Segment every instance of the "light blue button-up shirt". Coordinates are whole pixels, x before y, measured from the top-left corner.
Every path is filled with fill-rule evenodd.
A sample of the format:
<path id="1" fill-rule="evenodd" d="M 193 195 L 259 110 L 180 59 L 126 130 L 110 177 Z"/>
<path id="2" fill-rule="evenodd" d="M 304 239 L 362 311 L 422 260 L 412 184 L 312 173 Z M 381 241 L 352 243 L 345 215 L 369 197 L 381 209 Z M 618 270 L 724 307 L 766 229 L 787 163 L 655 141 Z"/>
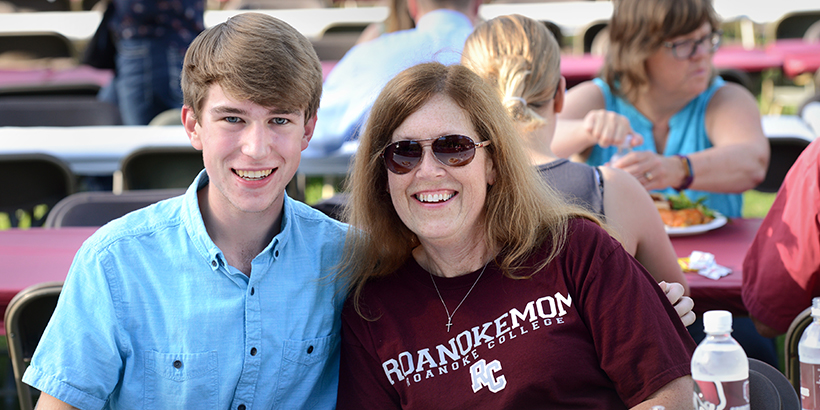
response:
<path id="1" fill-rule="evenodd" d="M 341 284 L 332 278 L 339 260 L 347 227 L 299 202 L 285 198 L 281 231 L 253 261 L 250 278 L 227 264 L 224 255 L 207 234 L 197 202 L 197 190 L 209 182 L 204 170 L 184 195 L 161 202 L 114 221 L 99 229 L 79 250 L 69 272 L 56 309 L 24 377 L 26 383 L 81 409 L 334 409 L 338 382 L 340 313 L 344 297 Z"/>
<path id="2" fill-rule="evenodd" d="M 373 40 L 356 46 L 349 50 L 333 69 L 325 80 L 316 127 L 307 152 L 314 155 L 327 154 L 340 148 L 344 142 L 357 138 L 373 103 L 387 82 L 405 69 L 421 63 L 437 61 L 447 65 L 459 64 L 465 41 L 473 29 L 471 21 L 462 13 L 450 10 L 440 9 L 425 14 L 413 29 L 384 34 Z"/>

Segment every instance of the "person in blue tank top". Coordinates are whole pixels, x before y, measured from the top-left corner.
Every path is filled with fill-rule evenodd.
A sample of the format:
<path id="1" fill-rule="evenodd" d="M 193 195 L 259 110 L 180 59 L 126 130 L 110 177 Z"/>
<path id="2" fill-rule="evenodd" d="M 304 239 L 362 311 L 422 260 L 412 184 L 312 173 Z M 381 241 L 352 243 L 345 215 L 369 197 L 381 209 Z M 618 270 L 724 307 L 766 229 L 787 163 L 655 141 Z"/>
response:
<path id="1" fill-rule="evenodd" d="M 568 93 L 564 110 L 559 118 L 572 121 L 561 121 L 552 148 L 560 156 L 576 156 L 591 165 L 611 164 L 632 174 L 648 189 L 671 193 L 682 190 L 694 201 L 704 196 L 706 205 L 729 217 L 741 217 L 742 192 L 755 187 L 764 179 L 769 159 L 769 146 L 763 132 L 758 107 L 752 94 L 739 85 L 724 82 L 717 74 L 711 60 L 721 41 L 718 18 L 709 0 L 622 0 L 618 4 L 609 23 L 610 37 L 609 52 L 600 78 L 576 86 Z M 612 156 L 622 144 L 630 144 L 634 151 L 612 162 Z"/>
<path id="2" fill-rule="evenodd" d="M 521 15 L 508 15 L 494 18 L 479 24 L 465 42 L 462 64 L 473 71 L 499 92 L 503 104 L 513 121 L 531 162 L 550 186 L 566 198 L 584 206 L 590 211 L 605 216 L 607 224 L 615 230 L 623 247 L 643 265 L 658 282 L 680 283 L 688 295 L 688 284 L 663 223 L 650 196 L 636 179 L 624 171 L 608 167 L 594 167 L 556 157 L 550 148 L 556 125 L 556 115 L 563 109 L 566 79 L 560 74 L 560 46 L 545 25 L 538 21 Z M 695 318 L 692 312 L 687 324 L 692 323 Z"/>

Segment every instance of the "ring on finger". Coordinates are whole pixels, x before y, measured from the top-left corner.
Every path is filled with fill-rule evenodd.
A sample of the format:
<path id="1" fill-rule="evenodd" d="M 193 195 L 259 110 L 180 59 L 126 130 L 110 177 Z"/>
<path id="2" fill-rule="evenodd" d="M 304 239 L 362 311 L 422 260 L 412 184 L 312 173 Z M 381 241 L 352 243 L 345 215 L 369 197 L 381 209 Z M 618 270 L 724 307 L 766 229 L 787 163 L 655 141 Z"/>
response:
<path id="1" fill-rule="evenodd" d="M 652 176 L 651 172 L 648 171 L 644 173 L 644 176 L 647 181 L 652 181 L 653 177 L 653 174 Z"/>

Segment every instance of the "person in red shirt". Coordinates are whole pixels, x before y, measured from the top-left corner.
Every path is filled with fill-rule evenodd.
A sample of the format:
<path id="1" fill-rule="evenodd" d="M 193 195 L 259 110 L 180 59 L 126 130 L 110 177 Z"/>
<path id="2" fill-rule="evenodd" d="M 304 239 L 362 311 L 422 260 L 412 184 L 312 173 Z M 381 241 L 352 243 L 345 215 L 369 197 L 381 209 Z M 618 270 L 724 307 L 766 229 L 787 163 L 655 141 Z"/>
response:
<path id="1" fill-rule="evenodd" d="M 820 142 L 814 140 L 802 153 L 787 174 L 773 204 L 761 225 L 752 244 L 748 250 L 743 263 L 742 297 L 758 332 L 765 337 L 773 337 L 785 333 L 796 316 L 811 305 L 813 297 L 820 296 L 820 162 Z"/>

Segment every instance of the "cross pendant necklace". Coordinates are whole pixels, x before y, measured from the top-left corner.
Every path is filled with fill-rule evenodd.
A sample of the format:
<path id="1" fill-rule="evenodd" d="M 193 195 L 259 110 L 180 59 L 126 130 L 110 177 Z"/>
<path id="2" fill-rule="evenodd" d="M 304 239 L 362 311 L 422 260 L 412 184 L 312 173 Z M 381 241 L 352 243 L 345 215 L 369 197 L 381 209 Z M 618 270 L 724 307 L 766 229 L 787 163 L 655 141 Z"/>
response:
<path id="1" fill-rule="evenodd" d="M 428 272 L 430 276 L 433 283 L 435 289 L 440 300 L 445 309 L 446 314 L 448 318 L 446 325 L 448 334 L 452 325 L 452 317 L 464 302 L 478 282 L 482 276 L 486 268 L 489 263 L 489 260 L 484 266 L 481 272 L 478 277 L 459 304 L 454 310 L 452 314 L 450 314 L 449 310 L 441 295 L 434 278 L 432 274 Z"/>

